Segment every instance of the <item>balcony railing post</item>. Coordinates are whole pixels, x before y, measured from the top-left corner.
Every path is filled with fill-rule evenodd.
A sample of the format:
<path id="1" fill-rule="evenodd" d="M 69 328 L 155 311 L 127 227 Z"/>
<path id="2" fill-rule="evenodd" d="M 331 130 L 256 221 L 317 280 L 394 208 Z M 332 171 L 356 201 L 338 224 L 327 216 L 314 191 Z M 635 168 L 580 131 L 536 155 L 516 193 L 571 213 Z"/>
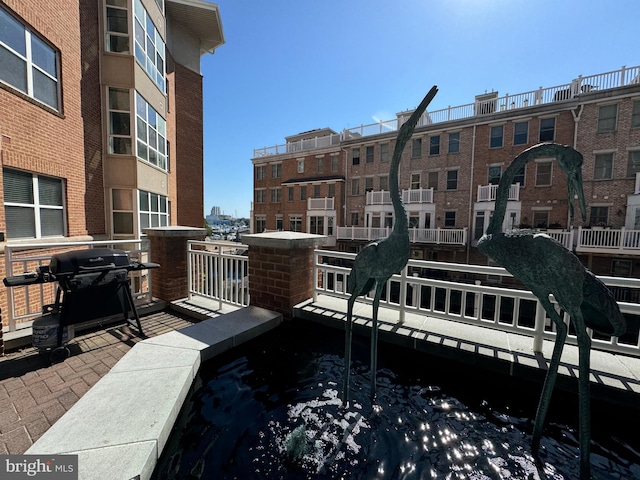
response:
<path id="1" fill-rule="evenodd" d="M 541 303 L 537 300 L 536 305 L 535 323 L 533 341 L 533 349 L 534 353 L 542 353 L 543 349 L 544 330 L 545 324 L 546 313 Z"/>
<path id="2" fill-rule="evenodd" d="M 406 304 L 407 282 L 407 275 L 408 267 L 409 266 L 405 265 L 401 272 L 400 297 L 399 302 L 400 306 L 399 319 L 399 324 L 403 324 L 405 320 Z"/>

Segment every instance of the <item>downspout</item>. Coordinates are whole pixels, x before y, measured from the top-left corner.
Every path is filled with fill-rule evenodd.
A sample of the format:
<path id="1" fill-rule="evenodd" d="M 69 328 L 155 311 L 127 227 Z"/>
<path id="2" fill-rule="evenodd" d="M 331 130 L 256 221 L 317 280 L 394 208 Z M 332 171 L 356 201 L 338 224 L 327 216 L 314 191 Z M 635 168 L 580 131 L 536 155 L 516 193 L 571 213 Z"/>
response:
<path id="1" fill-rule="evenodd" d="M 576 116 L 576 110 L 574 109 L 571 110 L 572 116 L 574 120 L 574 129 L 573 148 L 577 150 L 577 145 L 578 125 L 584 108 L 584 104 L 580 105 L 579 113 Z M 569 210 L 568 208 L 567 215 L 567 224 L 568 228 L 573 227 L 570 225 L 571 219 Z M 574 199 L 570 199 L 571 202 Z M 588 266 L 591 268 L 591 265 Z"/>
<path id="2" fill-rule="evenodd" d="M 474 191 L 473 187 L 474 173 L 475 149 L 476 137 L 476 130 L 477 126 L 475 123 L 473 127 L 472 142 L 471 162 L 470 166 L 471 170 L 470 175 L 469 198 L 468 233 L 467 238 L 467 242 L 466 263 L 469 264 L 470 262 L 470 255 L 471 243 L 473 236 L 474 227 L 473 222 L 473 195 Z"/>

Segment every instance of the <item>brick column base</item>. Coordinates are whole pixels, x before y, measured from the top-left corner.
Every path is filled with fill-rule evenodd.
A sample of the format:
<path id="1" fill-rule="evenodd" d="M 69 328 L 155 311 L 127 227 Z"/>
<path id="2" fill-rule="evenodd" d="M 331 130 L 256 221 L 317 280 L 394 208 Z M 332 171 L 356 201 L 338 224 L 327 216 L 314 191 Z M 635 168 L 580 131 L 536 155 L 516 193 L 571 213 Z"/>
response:
<path id="1" fill-rule="evenodd" d="M 243 235 L 242 239 L 249 247 L 249 289 L 251 305 L 261 307 L 282 314 L 284 319 L 291 319 L 293 306 L 312 297 L 313 291 L 313 252 L 316 247 L 325 243 L 328 237 L 294 232 L 271 232 L 261 234 Z"/>
<path id="2" fill-rule="evenodd" d="M 173 226 L 145 229 L 144 231 L 150 243 L 150 261 L 160 264 L 160 268 L 151 270 L 153 296 L 165 301 L 170 302 L 188 297 L 188 277 L 187 240 L 204 240 L 206 233 L 205 229 L 189 227 Z"/>

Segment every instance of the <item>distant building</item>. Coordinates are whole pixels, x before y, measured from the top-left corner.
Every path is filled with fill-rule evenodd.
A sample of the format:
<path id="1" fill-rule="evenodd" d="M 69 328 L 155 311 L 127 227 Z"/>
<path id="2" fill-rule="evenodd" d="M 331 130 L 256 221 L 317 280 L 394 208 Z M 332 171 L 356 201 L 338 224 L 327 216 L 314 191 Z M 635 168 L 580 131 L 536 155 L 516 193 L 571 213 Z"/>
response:
<path id="1" fill-rule="evenodd" d="M 485 232 L 494 208 L 495 188 L 503 172 L 514 157 L 528 147 L 547 140 L 572 145 L 584 155 L 583 178 L 588 213 L 586 223 L 577 218 L 569 226 L 566 179 L 552 158 L 529 163 L 512 187 L 504 228 L 528 226 L 545 230 L 575 252 L 597 274 L 629 276 L 640 273 L 640 66 L 575 79 L 566 85 L 502 97 L 496 92 L 478 95 L 473 103 L 425 113 L 404 151 L 399 174 L 401 191 L 410 226 L 411 258 L 487 264 L 487 259 L 476 250 L 477 239 Z M 253 150 L 254 194 L 252 229 L 256 232 L 275 229 L 292 230 L 329 235 L 331 244 L 341 251 L 356 252 L 369 241 L 387 236 L 393 224 L 394 214 L 389 195 L 389 166 L 398 128 L 410 115 L 411 111 L 398 113 L 395 119 L 345 130 L 340 135 L 329 129 L 320 129 L 286 138 L 286 144 Z M 601 225 L 610 229 L 606 235 L 594 234 Z"/>

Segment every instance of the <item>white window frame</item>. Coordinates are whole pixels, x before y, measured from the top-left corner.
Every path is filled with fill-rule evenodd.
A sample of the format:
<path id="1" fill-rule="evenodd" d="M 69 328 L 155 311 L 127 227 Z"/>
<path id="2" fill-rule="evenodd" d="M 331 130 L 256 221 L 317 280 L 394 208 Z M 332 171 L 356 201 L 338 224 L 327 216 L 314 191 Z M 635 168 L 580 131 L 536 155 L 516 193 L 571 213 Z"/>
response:
<path id="1" fill-rule="evenodd" d="M 104 13 L 105 23 L 105 51 L 113 53 L 130 54 L 131 51 L 130 46 L 130 37 L 129 33 L 130 27 L 129 15 L 127 7 L 127 0 L 106 0 Z M 121 32 L 117 30 L 110 30 L 109 19 L 110 18 L 109 11 L 111 10 L 117 12 L 124 13 L 126 32 Z M 113 37 L 119 39 L 126 39 L 126 49 L 111 49 L 111 38 Z"/>
<path id="2" fill-rule="evenodd" d="M 108 87 L 107 90 L 107 117 L 109 141 L 108 142 L 108 154 L 115 154 L 132 155 L 132 137 L 133 131 L 131 128 L 131 99 L 130 90 L 122 88 Z M 114 132 L 112 128 L 113 123 L 111 117 L 115 114 L 125 114 L 128 116 L 129 124 L 129 134 L 127 135 L 120 132 Z M 128 99 L 128 109 L 126 110 L 119 108 L 112 108 L 112 95 L 126 92 Z M 122 144 L 129 147 L 123 151 L 116 151 L 115 144 L 116 139 L 128 140 L 129 141 Z"/>
<path id="3" fill-rule="evenodd" d="M 166 125 L 166 121 L 136 90 L 135 95 L 136 127 L 136 157 L 159 168 L 164 171 L 168 171 L 167 150 Z M 149 120 L 154 114 L 156 119 L 156 126 L 152 125 Z M 150 140 L 155 136 L 155 147 L 151 144 Z M 155 154 L 156 162 L 152 160 L 151 151 Z M 144 139 L 142 136 L 144 132 Z M 146 157 L 144 154 L 146 150 Z"/>
<path id="4" fill-rule="evenodd" d="M 158 30 L 153 21 L 140 0 L 134 0 L 134 55 L 137 61 L 162 92 L 166 93 L 166 50 L 164 41 L 161 37 Z M 139 36 L 144 36 L 144 45 L 141 45 Z M 147 51 L 153 49 L 153 52 Z"/>
<path id="5" fill-rule="evenodd" d="M 139 213 L 138 217 L 140 234 L 144 228 L 148 228 L 168 226 L 170 225 L 170 210 L 168 197 L 155 193 L 142 190 L 138 190 L 138 196 L 139 206 L 138 204 Z M 147 209 L 143 209 L 143 196 L 146 196 L 148 207 Z M 154 198 L 157 203 L 157 208 L 154 208 Z M 148 218 L 149 222 L 144 221 L 145 216 Z M 154 222 L 155 217 L 158 221 Z"/>

